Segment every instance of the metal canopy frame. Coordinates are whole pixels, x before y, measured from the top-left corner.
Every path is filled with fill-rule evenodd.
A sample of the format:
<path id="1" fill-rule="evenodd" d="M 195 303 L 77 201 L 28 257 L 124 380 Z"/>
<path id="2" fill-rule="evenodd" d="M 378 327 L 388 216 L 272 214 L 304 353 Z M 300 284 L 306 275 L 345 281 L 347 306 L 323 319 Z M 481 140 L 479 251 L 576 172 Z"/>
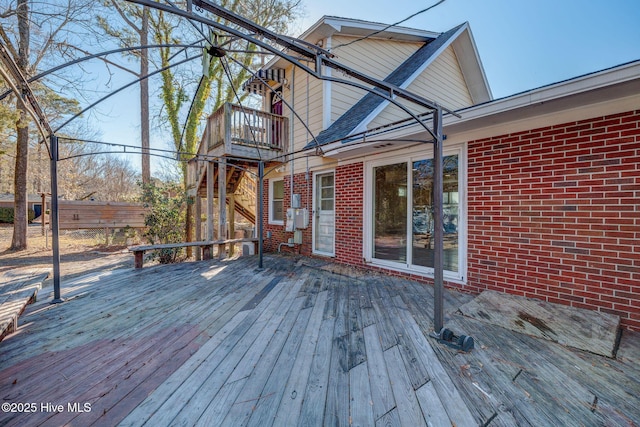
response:
<path id="1" fill-rule="evenodd" d="M 434 102 L 390 83 L 376 79 L 362 72 L 355 70 L 336 61 L 329 51 L 295 38 L 280 35 L 222 7 L 207 0 L 195 0 L 187 1 L 186 10 L 170 5 L 163 4 L 150 0 L 127 0 L 127 1 L 177 15 L 208 26 L 246 40 L 283 59 L 319 79 L 353 86 L 377 95 L 403 110 L 426 130 L 433 139 L 424 143 L 433 143 L 434 155 L 434 307 L 434 336 L 439 338 L 443 329 L 443 294 L 444 290 L 443 273 L 443 178 L 442 173 L 443 151 L 443 141 L 442 120 L 444 112 L 460 117 L 457 113 Z M 414 103 L 433 112 L 432 129 L 396 98 Z M 192 5 L 220 17 L 248 31 L 248 34 L 231 27 L 195 14 Z M 325 75 L 322 70 L 325 66 L 339 71 L 361 83 Z M 266 39 L 281 47 L 279 49 L 263 41 L 257 37 Z M 300 56 L 296 58 L 284 51 L 292 52 Z M 307 62 L 314 63 L 314 68 L 308 67 Z M 262 229 L 262 219 L 260 219 L 259 233 Z M 262 244 L 258 250 L 262 253 Z"/>
<path id="2" fill-rule="evenodd" d="M 427 143 L 433 143 L 434 155 L 434 326 L 433 336 L 441 338 L 443 327 L 443 179 L 442 173 L 443 147 L 442 117 L 444 112 L 460 117 L 457 113 L 434 102 L 397 86 L 377 79 L 339 63 L 330 52 L 303 40 L 277 34 L 245 18 L 207 0 L 187 0 L 185 11 L 172 4 L 168 5 L 149 0 L 127 0 L 127 1 L 177 15 L 187 19 L 192 23 L 197 22 L 246 40 L 283 59 L 313 76 L 319 79 L 353 86 L 377 95 L 401 109 L 425 129 L 433 139 L 423 141 Z M 19 97 L 24 95 L 29 104 L 27 109 L 34 118 L 44 136 L 48 132 L 51 163 L 51 175 L 52 197 L 51 216 L 54 275 L 54 298 L 52 303 L 62 302 L 60 291 L 57 185 L 58 139 L 33 94 L 27 81 L 0 42 L 0 58 L 18 83 L 14 90 Z M 427 126 L 427 121 L 417 116 L 397 99 L 408 101 L 431 111 L 432 127 Z M 248 31 L 244 33 L 239 30 L 195 14 L 191 6 L 195 6 L 222 18 Z M 324 67 L 335 69 L 357 81 L 342 79 L 323 74 Z M 259 250 L 260 268 L 262 265 L 262 215 L 260 215 L 259 234 Z M 264 176 L 264 161 L 258 163 L 258 177 L 261 184 Z M 262 209 L 262 185 L 259 185 L 259 209 Z M 259 38 L 267 39 L 281 48 L 275 47 Z M 292 52 L 300 56 L 295 57 L 285 52 Z M 23 92 L 18 93 L 18 86 Z M 313 68 L 306 63 L 314 64 Z"/>

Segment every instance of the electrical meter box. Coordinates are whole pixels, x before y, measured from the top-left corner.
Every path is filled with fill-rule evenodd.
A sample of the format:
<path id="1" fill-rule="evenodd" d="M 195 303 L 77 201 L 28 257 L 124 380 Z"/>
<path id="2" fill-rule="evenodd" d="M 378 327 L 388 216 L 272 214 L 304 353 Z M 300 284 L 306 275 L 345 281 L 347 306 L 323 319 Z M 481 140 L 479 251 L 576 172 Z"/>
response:
<path id="1" fill-rule="evenodd" d="M 297 209 L 301 208 L 301 195 L 299 194 L 293 194 L 292 196 L 291 207 Z"/>
<path id="2" fill-rule="evenodd" d="M 293 231 L 301 229 L 307 229 L 309 220 L 308 212 L 306 208 L 288 208 L 286 215 L 286 231 Z"/>

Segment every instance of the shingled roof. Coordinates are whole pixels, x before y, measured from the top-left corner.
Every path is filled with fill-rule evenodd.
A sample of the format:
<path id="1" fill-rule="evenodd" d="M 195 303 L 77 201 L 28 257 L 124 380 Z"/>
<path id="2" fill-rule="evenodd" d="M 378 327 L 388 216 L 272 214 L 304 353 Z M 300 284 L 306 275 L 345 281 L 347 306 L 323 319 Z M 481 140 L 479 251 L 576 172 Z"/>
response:
<path id="1" fill-rule="evenodd" d="M 374 93 L 369 92 L 334 122 L 331 126 L 319 133 L 316 139 L 319 144 L 322 145 L 343 139 L 350 135 L 369 115 L 386 100 L 382 97 Z M 440 48 L 448 42 L 464 24 L 462 24 L 441 34 L 436 38 L 427 42 L 385 78 L 384 81 L 397 86 L 401 86 L 427 61 L 438 52 Z M 310 149 L 317 146 L 316 141 L 312 141 L 304 149 Z M 374 89 L 382 93 L 380 89 Z"/>

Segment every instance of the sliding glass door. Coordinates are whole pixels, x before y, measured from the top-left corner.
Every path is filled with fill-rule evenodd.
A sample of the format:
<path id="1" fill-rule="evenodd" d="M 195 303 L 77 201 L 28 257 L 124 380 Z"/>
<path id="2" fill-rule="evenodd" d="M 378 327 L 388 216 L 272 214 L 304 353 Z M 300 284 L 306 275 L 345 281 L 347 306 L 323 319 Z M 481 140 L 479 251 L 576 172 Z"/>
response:
<path id="1" fill-rule="evenodd" d="M 392 265 L 431 272 L 434 264 L 434 217 L 433 160 L 429 158 L 417 158 L 412 160 L 372 166 L 371 171 L 372 190 L 371 249 L 371 258 L 381 264 Z M 460 185 L 459 154 L 445 156 L 443 168 L 443 221 L 444 243 L 444 270 L 454 273 L 460 273 Z"/>

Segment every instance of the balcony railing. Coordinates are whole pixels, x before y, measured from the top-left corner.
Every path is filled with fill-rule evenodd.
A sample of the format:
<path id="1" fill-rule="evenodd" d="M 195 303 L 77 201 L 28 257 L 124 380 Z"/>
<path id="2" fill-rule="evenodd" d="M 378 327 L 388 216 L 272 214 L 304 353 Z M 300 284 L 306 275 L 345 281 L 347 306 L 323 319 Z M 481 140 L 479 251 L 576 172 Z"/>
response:
<path id="1" fill-rule="evenodd" d="M 282 152 L 286 150 L 288 143 L 288 119 L 285 117 L 228 103 L 226 103 L 208 118 L 207 128 L 208 132 L 207 141 L 209 151 L 223 144 L 226 148 L 224 153 L 231 154 L 235 151 L 233 145 L 272 150 Z"/>
<path id="2" fill-rule="evenodd" d="M 239 158 L 270 160 L 276 160 L 283 154 L 287 152 L 289 141 L 289 135 L 288 118 L 286 117 L 236 105 L 230 103 L 226 103 L 207 118 L 207 124 L 198 151 L 199 158 L 203 158 L 208 155 L 219 156 L 229 156 Z M 188 182 L 189 188 L 195 188 L 206 167 L 206 162 L 193 160 L 188 165 Z"/>

